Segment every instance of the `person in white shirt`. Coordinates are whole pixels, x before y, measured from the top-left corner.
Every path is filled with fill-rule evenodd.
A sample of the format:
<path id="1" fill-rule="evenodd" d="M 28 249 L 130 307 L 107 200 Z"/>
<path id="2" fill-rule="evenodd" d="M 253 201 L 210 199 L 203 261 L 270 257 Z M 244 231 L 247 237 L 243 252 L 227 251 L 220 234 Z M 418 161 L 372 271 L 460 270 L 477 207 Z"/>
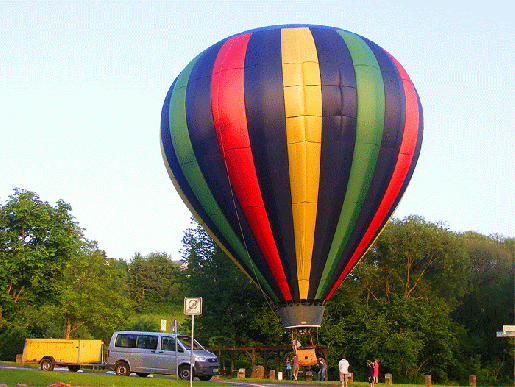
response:
<path id="1" fill-rule="evenodd" d="M 345 355 L 342 355 L 342 359 L 339 362 L 339 368 L 340 380 L 342 384 L 342 387 L 347 387 L 348 379 L 348 370 L 350 366 L 349 362 L 346 359 Z"/>
<path id="2" fill-rule="evenodd" d="M 292 359 L 293 371 L 293 377 L 296 382 L 298 378 L 299 366 L 299 362 L 298 357 L 296 353 L 295 352 Z"/>

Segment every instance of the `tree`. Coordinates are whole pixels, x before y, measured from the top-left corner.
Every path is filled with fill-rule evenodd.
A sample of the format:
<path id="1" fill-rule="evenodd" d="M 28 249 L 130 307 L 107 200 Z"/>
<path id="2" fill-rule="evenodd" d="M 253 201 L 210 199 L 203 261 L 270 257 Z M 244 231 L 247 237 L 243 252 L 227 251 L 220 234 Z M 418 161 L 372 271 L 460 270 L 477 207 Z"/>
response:
<path id="1" fill-rule="evenodd" d="M 464 295 L 467 290 L 467 283 L 465 273 L 469 263 L 468 256 L 459 235 L 449 231 L 441 224 L 437 224 L 425 221 L 422 217 L 411 216 L 402 220 L 392 219 L 363 260 L 370 263 L 372 270 L 367 273 L 358 267 L 360 275 L 371 276 L 365 280 L 369 283 L 367 290 L 367 299 L 373 298 L 377 301 L 382 297 L 388 302 L 392 293 L 406 297 L 419 296 L 430 296 L 437 295 L 456 306 L 456 299 Z"/>
<path id="2" fill-rule="evenodd" d="M 42 201 L 36 193 L 24 190 L 15 189 L 6 204 L 0 207 L 0 325 L 3 317 L 11 321 L 25 306 L 54 302 L 61 289 L 61 281 L 65 269 L 70 261 L 79 251 L 83 238 L 83 234 L 70 212 L 72 206 L 59 199 L 55 207 L 46 202 Z"/>
<path id="3" fill-rule="evenodd" d="M 129 296 L 135 303 L 135 308 L 140 312 L 146 310 L 154 305 L 161 305 L 180 304 L 182 301 L 182 292 L 184 280 L 184 276 L 180 265 L 173 262 L 170 256 L 165 253 L 152 253 L 145 257 L 138 253 L 132 259 L 128 267 L 128 286 Z"/>
<path id="4" fill-rule="evenodd" d="M 65 286 L 61 298 L 61 303 L 55 311 L 55 315 L 61 315 L 64 326 L 65 338 L 69 339 L 72 335 L 82 327 L 86 328 L 88 333 L 97 338 L 108 338 L 112 332 L 125 326 L 130 308 L 130 303 L 127 297 L 126 280 L 127 266 L 125 262 L 114 259 L 106 258 L 104 253 L 97 248 L 95 243 L 88 243 L 80 254 L 76 255 L 67 269 L 64 278 Z M 84 336 L 84 328 L 79 335 Z"/>
<path id="5" fill-rule="evenodd" d="M 282 338 L 282 327 L 277 316 L 267 302 L 264 295 L 259 289 L 256 284 L 241 271 L 196 222 L 194 222 L 195 227 L 186 231 L 183 240 L 183 257 L 187 263 L 187 278 L 188 288 L 191 295 L 203 297 L 203 315 L 194 321 L 198 326 L 199 338 L 207 342 L 212 336 L 222 336 L 238 345 L 249 345 L 260 344 L 271 345 L 278 344 Z"/>
<path id="6" fill-rule="evenodd" d="M 472 232 L 467 232 L 462 235 L 463 240 L 471 262 L 467 275 L 471 290 L 461 299 L 461 305 L 456 309 L 455 316 L 456 320 L 468 328 L 468 335 L 464 340 L 463 345 L 469 346 L 476 355 L 480 356 L 483 366 L 480 371 L 487 373 L 482 377 L 492 383 L 503 383 L 507 380 L 499 380 L 501 372 L 508 377 L 513 375 L 513 360 L 509 353 L 510 346 L 507 340 L 496 338 L 496 331 L 501 330 L 503 325 L 512 324 L 514 320 L 514 270 L 515 266 L 514 239 L 504 238 L 497 235 L 487 236 Z"/>
<path id="7" fill-rule="evenodd" d="M 443 224 L 427 222 L 421 217 L 412 216 L 401 220 L 393 219 L 369 251 L 328 301 L 319 337 L 320 344 L 330 347 L 329 361 L 331 377 L 337 377 L 336 364 L 344 352 L 352 365 L 356 380 L 366 376 L 366 359 L 381 358 L 381 373 L 393 373 L 398 382 L 420 381 L 423 374 L 431 374 L 435 383 L 464 382 L 472 372 L 491 384 L 507 384 L 513 370 L 507 341 L 495 337 L 495 331 L 513 320 L 515 239 L 469 233 L 461 234 L 449 231 Z M 205 343 L 211 337 L 238 345 L 286 343 L 278 317 L 273 313 L 259 290 L 229 259 L 197 224 L 185 234 L 183 256 L 188 265 L 187 276 L 190 296 L 203 296 L 203 315 L 195 319 L 198 329 L 195 334 Z"/>
<path id="8" fill-rule="evenodd" d="M 442 225 L 430 223 L 419 217 L 411 217 L 401 220 L 392 220 L 368 252 L 328 302 L 321 332 L 322 339 L 328 346 L 341 348 L 355 364 L 363 364 L 362 374 L 367 359 L 378 357 L 382 359 L 382 369 L 399 375 L 397 380 L 412 380 L 424 373 L 432 373 L 434 380 L 444 381 L 448 379 L 459 350 L 457 345 L 464 332 L 452 319 L 451 313 L 457 305 L 457 298 L 467 290 L 465 275 L 468 259 L 459 236 L 444 229 Z"/>

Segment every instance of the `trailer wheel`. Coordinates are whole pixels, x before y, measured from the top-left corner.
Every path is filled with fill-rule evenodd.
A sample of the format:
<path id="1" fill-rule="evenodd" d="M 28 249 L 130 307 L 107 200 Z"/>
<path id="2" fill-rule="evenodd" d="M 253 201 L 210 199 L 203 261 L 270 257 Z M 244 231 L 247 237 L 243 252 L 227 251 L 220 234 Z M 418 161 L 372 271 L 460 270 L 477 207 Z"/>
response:
<path id="1" fill-rule="evenodd" d="M 80 368 L 80 366 L 78 365 L 69 365 L 68 368 L 70 372 L 77 372 Z"/>
<path id="2" fill-rule="evenodd" d="M 129 376 L 130 374 L 130 369 L 128 364 L 124 361 L 120 361 L 116 363 L 115 367 L 115 371 L 116 375 L 125 376 Z"/>
<path id="3" fill-rule="evenodd" d="M 41 370 L 46 371 L 53 371 L 55 365 L 53 359 L 51 358 L 43 358 L 40 363 Z"/>
<path id="4" fill-rule="evenodd" d="M 180 379 L 185 380 L 189 380 L 190 378 L 190 365 L 183 365 L 179 367 L 179 375 Z"/>

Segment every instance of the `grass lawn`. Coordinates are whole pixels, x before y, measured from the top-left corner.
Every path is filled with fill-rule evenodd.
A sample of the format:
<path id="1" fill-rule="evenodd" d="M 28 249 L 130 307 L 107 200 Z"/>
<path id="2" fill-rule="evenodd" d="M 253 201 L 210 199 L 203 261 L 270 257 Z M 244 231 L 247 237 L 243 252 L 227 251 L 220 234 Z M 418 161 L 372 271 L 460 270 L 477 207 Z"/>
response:
<path id="1" fill-rule="evenodd" d="M 175 380 L 175 377 L 155 378 L 143 378 L 135 376 L 127 377 L 113 375 L 109 374 L 105 375 L 101 375 L 84 373 L 60 372 L 52 372 L 36 370 L 28 370 L 0 369 L 0 384 L 5 384 L 10 387 L 14 387 L 17 383 L 38 387 L 45 387 L 58 381 L 69 384 L 73 386 L 90 387 L 121 387 L 170 386 L 185 387 L 189 386 L 189 381 Z M 195 386 L 207 386 L 209 382 L 194 381 Z"/>
<path id="2" fill-rule="evenodd" d="M 63 372 L 52 372 L 28 369 L 38 367 L 38 365 L 24 365 L 24 369 L 0 369 L 0 385 L 4 384 L 10 387 L 15 387 L 18 383 L 36 387 L 45 387 L 58 381 L 68 384 L 74 387 L 134 387 L 157 386 L 165 386 L 188 387 L 189 381 L 176 380 L 174 376 L 161 377 L 157 378 L 141 378 L 134 375 L 130 377 L 124 377 L 111 374 L 98 374 Z M 296 381 L 271 381 L 268 379 L 247 379 L 232 379 L 231 381 L 238 382 L 244 381 L 250 384 L 255 383 L 265 383 L 269 385 L 275 383 L 291 384 L 291 386 L 304 384 L 339 387 L 340 383 L 337 381 L 321 382 L 306 382 L 302 380 Z M 195 380 L 194 383 L 195 387 L 220 386 L 225 385 L 220 383 L 206 382 Z M 424 387 L 423 383 L 419 384 L 394 384 L 394 386 L 403 387 Z M 356 381 L 350 387 L 368 387 L 369 383 Z M 0 362 L 1 365 L 6 366 L 19 367 L 20 365 L 13 362 Z M 385 383 L 379 383 L 377 387 L 385 387 Z M 444 386 L 433 384 L 432 387 L 442 387 Z"/>

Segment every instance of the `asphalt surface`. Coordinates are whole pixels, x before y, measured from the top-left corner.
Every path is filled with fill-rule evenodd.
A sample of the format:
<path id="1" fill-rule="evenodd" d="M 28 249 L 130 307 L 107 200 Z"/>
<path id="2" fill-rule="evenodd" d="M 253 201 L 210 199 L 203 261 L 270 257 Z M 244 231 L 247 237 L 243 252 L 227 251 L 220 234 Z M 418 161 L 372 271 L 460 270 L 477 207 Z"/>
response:
<path id="1" fill-rule="evenodd" d="M 305 381 L 298 381 L 294 383 L 291 382 L 287 383 L 283 383 L 277 380 L 273 382 L 261 381 L 250 381 L 243 379 L 212 379 L 211 382 L 221 384 L 242 387 L 246 386 L 253 387 L 312 387 L 316 386 L 319 387 L 323 386 L 319 383 L 312 383 Z M 336 386 L 340 386 L 339 382 L 335 381 L 334 384 Z M 327 384 L 323 385 L 327 387 Z"/>

